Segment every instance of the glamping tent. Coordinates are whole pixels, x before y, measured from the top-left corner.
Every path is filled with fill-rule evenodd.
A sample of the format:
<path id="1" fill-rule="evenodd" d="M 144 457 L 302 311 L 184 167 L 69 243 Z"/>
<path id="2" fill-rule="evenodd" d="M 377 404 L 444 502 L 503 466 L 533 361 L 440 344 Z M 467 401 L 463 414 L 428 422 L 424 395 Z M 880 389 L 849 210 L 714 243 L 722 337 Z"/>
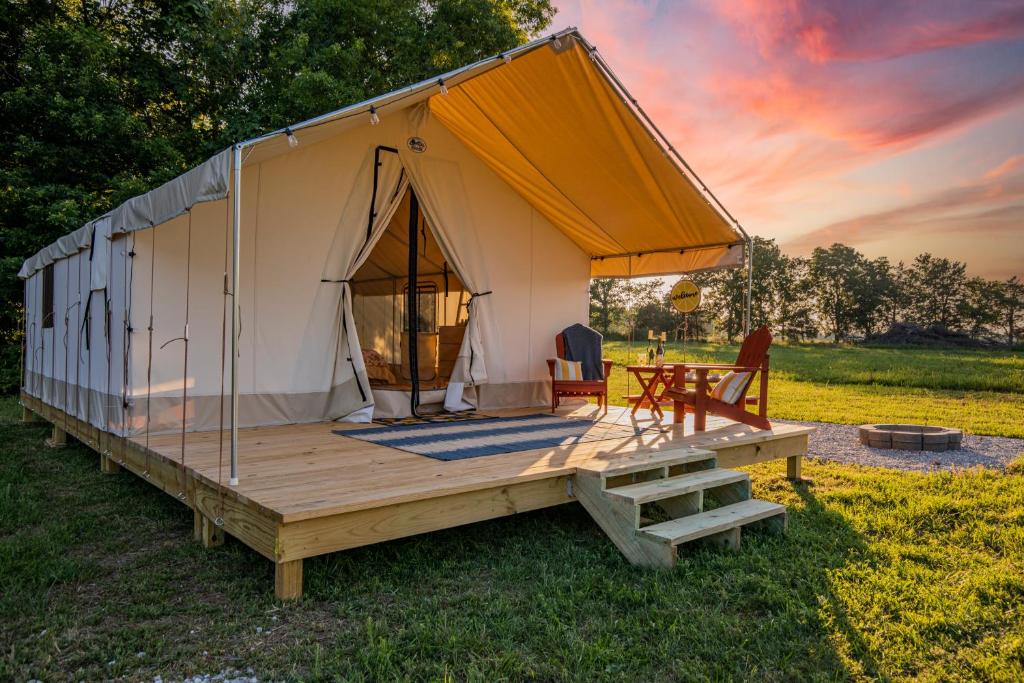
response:
<path id="1" fill-rule="evenodd" d="M 422 410 L 537 406 L 548 403 L 547 358 L 558 330 L 588 318 L 589 279 L 686 273 L 742 265 L 747 237 L 657 130 L 589 43 L 573 28 L 428 81 L 233 146 L 186 173 L 94 220 L 24 262 L 26 319 L 25 392 L 108 432 L 123 435 L 261 425 L 406 415 Z"/>

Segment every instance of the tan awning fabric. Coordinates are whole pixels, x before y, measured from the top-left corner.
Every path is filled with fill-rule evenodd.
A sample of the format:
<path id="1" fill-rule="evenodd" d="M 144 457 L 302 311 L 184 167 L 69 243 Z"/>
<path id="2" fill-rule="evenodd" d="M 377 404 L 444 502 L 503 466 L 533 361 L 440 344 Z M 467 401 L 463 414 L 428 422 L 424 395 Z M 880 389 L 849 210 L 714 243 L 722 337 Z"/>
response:
<path id="1" fill-rule="evenodd" d="M 434 95 L 429 99 L 431 113 L 490 167 L 549 220 L 592 257 L 605 257 L 605 261 L 594 260 L 593 276 L 651 275 L 699 270 L 737 264 L 735 245 L 742 243 L 742 236 L 719 214 L 674 163 L 600 71 L 579 41 L 569 37 L 562 52 L 544 46 L 520 57 L 504 68 L 494 69 L 453 87 L 447 95 Z M 637 253 L 661 252 L 654 258 L 635 258 Z M 634 253 L 632 258 L 607 258 Z"/>

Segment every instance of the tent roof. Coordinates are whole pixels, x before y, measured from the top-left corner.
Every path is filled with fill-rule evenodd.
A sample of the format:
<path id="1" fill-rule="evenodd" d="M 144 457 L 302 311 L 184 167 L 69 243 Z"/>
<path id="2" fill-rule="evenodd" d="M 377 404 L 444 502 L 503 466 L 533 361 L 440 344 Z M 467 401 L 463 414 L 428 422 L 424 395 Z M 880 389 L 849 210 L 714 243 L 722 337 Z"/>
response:
<path id="1" fill-rule="evenodd" d="M 440 76 L 241 143 L 246 149 L 245 163 L 255 163 L 290 151 L 285 134 L 293 130 L 305 146 L 367 123 L 372 108 L 381 118 L 426 100 L 431 114 L 499 176 L 592 258 L 592 276 L 607 277 L 674 274 L 741 265 L 746 234 L 661 134 L 596 51 L 575 28 L 566 30 Z M 197 202 L 224 198 L 228 194 L 230 150 L 225 150 L 201 165 L 149 193 L 135 197 L 102 218 L 110 220 L 106 235 L 152 227 L 183 213 Z M 96 220 L 26 260 L 19 275 L 25 278 L 44 266 L 90 245 Z M 442 79 L 449 94 L 439 92 Z"/>

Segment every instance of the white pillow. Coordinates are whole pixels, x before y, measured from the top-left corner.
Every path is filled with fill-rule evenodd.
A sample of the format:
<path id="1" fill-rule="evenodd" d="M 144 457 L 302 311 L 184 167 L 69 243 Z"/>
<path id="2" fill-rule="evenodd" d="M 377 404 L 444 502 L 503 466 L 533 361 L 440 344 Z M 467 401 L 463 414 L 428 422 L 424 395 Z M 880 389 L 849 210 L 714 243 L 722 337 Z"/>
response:
<path id="1" fill-rule="evenodd" d="M 554 371 L 554 380 L 583 380 L 581 361 L 571 361 L 559 358 L 555 360 Z"/>
<path id="2" fill-rule="evenodd" d="M 731 371 L 727 373 L 716 383 L 711 392 L 711 397 L 728 404 L 735 404 L 746 387 L 750 379 L 752 373 L 748 372 L 735 372 Z"/>

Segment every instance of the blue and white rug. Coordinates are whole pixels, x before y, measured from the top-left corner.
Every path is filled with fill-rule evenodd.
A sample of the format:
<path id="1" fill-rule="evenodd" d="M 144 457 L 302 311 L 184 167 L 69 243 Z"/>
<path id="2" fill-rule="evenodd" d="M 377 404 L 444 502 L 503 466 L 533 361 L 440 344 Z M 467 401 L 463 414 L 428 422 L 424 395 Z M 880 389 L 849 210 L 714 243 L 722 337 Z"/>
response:
<path id="1" fill-rule="evenodd" d="M 447 461 L 514 452 L 635 436 L 639 431 L 631 425 L 567 418 L 546 414 L 534 414 L 514 417 L 493 417 L 460 422 L 386 426 L 361 429 L 335 430 L 336 434 Z"/>

